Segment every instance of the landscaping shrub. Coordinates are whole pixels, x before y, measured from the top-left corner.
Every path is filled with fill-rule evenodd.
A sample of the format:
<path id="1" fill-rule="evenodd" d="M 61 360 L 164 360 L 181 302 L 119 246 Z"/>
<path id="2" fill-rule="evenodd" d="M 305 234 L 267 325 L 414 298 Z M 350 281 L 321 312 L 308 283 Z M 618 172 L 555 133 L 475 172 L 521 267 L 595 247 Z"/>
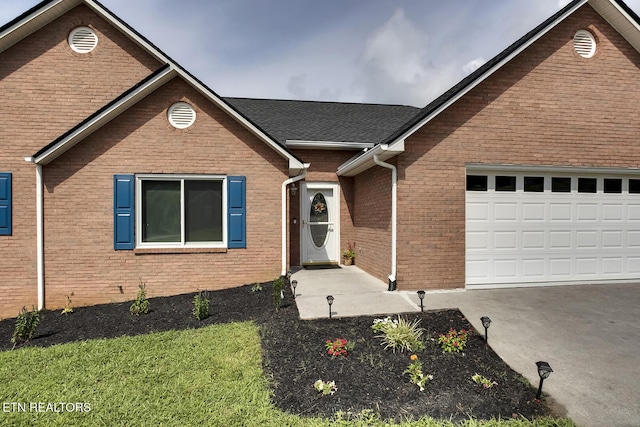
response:
<path id="1" fill-rule="evenodd" d="M 452 328 L 447 334 L 440 334 L 438 341 L 442 348 L 446 352 L 461 352 L 465 348 L 469 331 L 462 329 L 458 331 Z"/>
<path id="2" fill-rule="evenodd" d="M 422 341 L 423 329 L 419 327 L 420 319 L 411 322 L 404 318 L 398 316 L 397 320 L 389 321 L 382 320 L 378 322 L 374 321 L 373 329 L 383 333 L 376 336 L 382 339 L 382 344 L 387 349 L 391 348 L 394 353 L 396 350 L 403 351 L 418 352 L 423 350 L 425 346 Z"/>
<path id="3" fill-rule="evenodd" d="M 194 307 L 192 312 L 194 316 L 197 320 L 203 320 L 209 316 L 209 302 L 210 304 L 209 295 L 209 291 L 201 291 L 195 295 L 193 303 Z"/>
<path id="4" fill-rule="evenodd" d="M 273 290 L 272 290 L 274 306 L 276 311 L 278 311 L 281 305 L 283 297 L 283 293 L 284 281 L 283 277 L 278 277 L 280 278 L 275 279 L 273 285 Z"/>
<path id="5" fill-rule="evenodd" d="M 139 284 L 139 289 L 136 300 L 133 303 L 130 308 L 130 311 L 133 315 L 138 316 L 141 314 L 147 314 L 149 310 L 149 302 L 146 297 L 145 284 Z"/>
<path id="6" fill-rule="evenodd" d="M 22 310 L 16 319 L 15 328 L 11 340 L 14 344 L 13 349 L 19 343 L 29 341 L 33 336 L 40 321 L 40 312 L 34 309 L 30 312 L 23 306 Z"/>

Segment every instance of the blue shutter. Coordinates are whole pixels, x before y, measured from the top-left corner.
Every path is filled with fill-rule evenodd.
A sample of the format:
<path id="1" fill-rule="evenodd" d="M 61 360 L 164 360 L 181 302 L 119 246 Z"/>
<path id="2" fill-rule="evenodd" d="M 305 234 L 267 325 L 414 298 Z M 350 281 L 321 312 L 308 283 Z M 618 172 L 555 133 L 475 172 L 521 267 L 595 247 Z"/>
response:
<path id="1" fill-rule="evenodd" d="M 228 176 L 227 181 L 228 189 L 227 187 L 228 202 L 227 206 L 228 214 L 228 240 L 227 244 L 228 248 L 246 248 L 246 178 L 243 176 Z"/>
<path id="2" fill-rule="evenodd" d="M 114 250 L 133 250 L 135 245 L 134 236 L 134 175 L 114 175 Z"/>
<path id="3" fill-rule="evenodd" d="M 0 173 L 0 235 L 12 235 L 12 173 Z"/>

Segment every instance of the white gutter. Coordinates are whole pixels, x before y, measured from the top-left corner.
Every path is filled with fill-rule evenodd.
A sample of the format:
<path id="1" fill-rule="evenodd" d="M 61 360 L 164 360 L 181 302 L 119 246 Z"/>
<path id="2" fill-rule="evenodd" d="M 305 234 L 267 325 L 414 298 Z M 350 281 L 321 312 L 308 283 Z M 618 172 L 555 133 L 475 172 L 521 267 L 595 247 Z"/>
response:
<path id="1" fill-rule="evenodd" d="M 286 180 L 282 183 L 282 190 L 281 194 L 282 200 L 282 222 L 282 253 L 281 276 L 285 276 L 287 272 L 287 223 L 287 209 L 286 190 L 288 185 L 295 182 L 299 181 L 305 178 L 307 173 L 308 168 L 310 167 L 310 163 L 305 163 L 301 174 L 293 177 Z"/>
<path id="2" fill-rule="evenodd" d="M 381 161 L 378 154 L 374 154 L 373 159 L 376 165 L 392 170 L 392 215 L 391 221 L 392 229 L 392 240 L 391 244 L 392 248 L 391 253 L 391 273 L 388 277 L 389 281 L 389 286 L 388 290 L 391 291 L 396 290 L 397 259 L 397 169 L 394 165 Z"/>
<path id="3" fill-rule="evenodd" d="M 38 310 L 43 310 L 45 305 L 44 296 L 45 287 L 44 284 L 44 258 L 43 213 L 43 184 L 42 165 L 35 163 L 35 159 L 32 157 L 25 157 L 25 161 L 36 164 L 36 206 L 37 250 L 37 284 L 38 306 Z"/>
<path id="4" fill-rule="evenodd" d="M 359 150 L 368 149 L 374 147 L 375 143 L 357 142 L 325 141 L 299 140 L 286 140 L 285 145 L 289 148 L 309 149 L 332 150 Z"/>

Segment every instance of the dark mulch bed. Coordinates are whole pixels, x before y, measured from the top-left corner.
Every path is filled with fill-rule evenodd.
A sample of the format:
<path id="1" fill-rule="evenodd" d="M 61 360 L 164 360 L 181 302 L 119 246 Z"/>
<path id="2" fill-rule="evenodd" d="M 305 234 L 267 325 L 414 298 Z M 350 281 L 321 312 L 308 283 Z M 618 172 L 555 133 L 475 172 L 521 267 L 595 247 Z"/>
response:
<path id="1" fill-rule="evenodd" d="M 425 414 L 435 418 L 466 419 L 471 416 L 481 419 L 496 417 L 536 417 L 552 414 L 546 403 L 534 400 L 536 390 L 522 377 L 510 369 L 484 342 L 478 334 L 470 336 L 464 354 L 445 354 L 437 347 L 437 337 L 451 328 L 472 330 L 471 325 L 458 310 L 402 315 L 410 319 L 420 318 L 427 337 L 425 351 L 419 354 L 425 372 L 435 376 L 422 393 L 403 373 L 410 362 L 408 353 L 394 353 L 383 348 L 371 329 L 374 317 L 368 316 L 353 318 L 301 321 L 291 295 L 287 289 L 283 307 L 274 313 L 270 283 L 264 283 L 262 292 L 252 292 L 250 285 L 211 293 L 211 317 L 199 322 L 191 315 L 194 294 L 188 294 L 150 299 L 150 313 L 136 317 L 129 313 L 130 302 L 75 308 L 72 314 L 63 315 L 58 312 L 44 311 L 35 337 L 23 346 L 46 346 L 75 341 L 202 327 L 213 324 L 241 321 L 254 321 L 260 326 L 265 372 L 274 387 L 273 402 L 283 410 L 300 415 L 332 417 L 338 410 L 354 414 L 369 408 L 385 419 L 419 418 Z M 325 349 L 326 339 L 345 338 L 356 343 L 348 357 L 332 358 Z M 15 319 L 0 320 L 0 350 L 10 350 Z M 324 397 L 312 387 L 317 379 L 334 380 L 339 390 L 333 395 Z M 477 372 L 498 382 L 498 386 L 487 390 L 477 385 L 470 378 Z"/>

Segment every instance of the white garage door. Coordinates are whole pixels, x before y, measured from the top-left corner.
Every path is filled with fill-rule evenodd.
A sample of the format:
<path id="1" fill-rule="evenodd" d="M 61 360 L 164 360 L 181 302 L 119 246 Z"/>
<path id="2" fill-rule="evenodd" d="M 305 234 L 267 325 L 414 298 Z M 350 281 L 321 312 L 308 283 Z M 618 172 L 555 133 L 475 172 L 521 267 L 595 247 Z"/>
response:
<path id="1" fill-rule="evenodd" d="M 625 175 L 616 173 L 544 172 L 478 171 L 468 170 L 467 175 L 466 208 L 466 282 L 468 288 L 579 282 L 588 283 L 640 279 L 640 175 Z"/>

